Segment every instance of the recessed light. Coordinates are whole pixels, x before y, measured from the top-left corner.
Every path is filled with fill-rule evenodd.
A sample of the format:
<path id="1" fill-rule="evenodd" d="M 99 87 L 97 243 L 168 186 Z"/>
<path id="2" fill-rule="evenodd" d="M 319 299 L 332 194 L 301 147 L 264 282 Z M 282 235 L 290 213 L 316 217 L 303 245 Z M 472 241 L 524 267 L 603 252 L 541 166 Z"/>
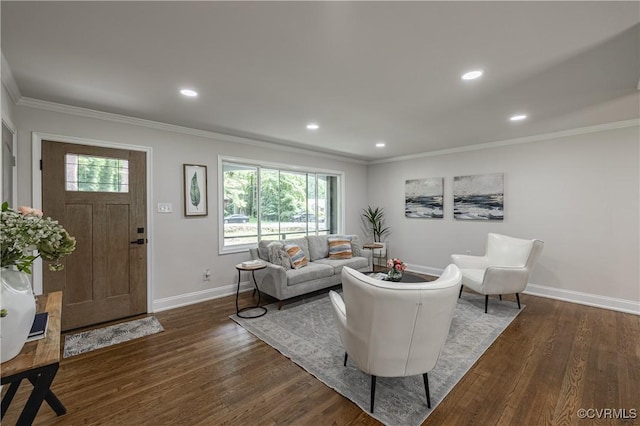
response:
<path id="1" fill-rule="evenodd" d="M 462 75 L 461 78 L 464 80 L 473 80 L 478 78 L 482 76 L 483 75 L 483 71 L 481 70 L 472 70 Z"/>
<path id="2" fill-rule="evenodd" d="M 383 142 L 379 142 L 378 144 L 377 142 L 375 146 L 378 148 L 382 148 L 386 146 L 387 145 Z"/>
<path id="3" fill-rule="evenodd" d="M 510 121 L 519 121 L 523 120 L 527 118 L 527 115 L 523 114 L 518 114 L 510 117 Z"/>
<path id="4" fill-rule="evenodd" d="M 307 124 L 306 128 L 310 130 L 315 130 L 319 129 L 319 125 L 315 123 L 311 123 Z"/>
<path id="5" fill-rule="evenodd" d="M 179 92 L 183 95 L 189 97 L 197 97 L 198 95 L 199 94 L 195 91 L 191 89 L 183 89 Z"/>

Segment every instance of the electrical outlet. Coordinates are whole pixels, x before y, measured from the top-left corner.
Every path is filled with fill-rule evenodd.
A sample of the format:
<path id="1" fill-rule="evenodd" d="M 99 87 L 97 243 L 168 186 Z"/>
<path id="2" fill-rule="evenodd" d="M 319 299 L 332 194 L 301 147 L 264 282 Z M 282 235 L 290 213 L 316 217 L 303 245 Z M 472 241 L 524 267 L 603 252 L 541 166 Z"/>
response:
<path id="1" fill-rule="evenodd" d="M 210 281 L 211 277 L 211 271 L 210 269 L 206 269 L 203 273 L 203 281 Z"/>
<path id="2" fill-rule="evenodd" d="M 469 250 L 465 250 L 466 254 L 469 255 L 470 255 L 471 251 Z"/>

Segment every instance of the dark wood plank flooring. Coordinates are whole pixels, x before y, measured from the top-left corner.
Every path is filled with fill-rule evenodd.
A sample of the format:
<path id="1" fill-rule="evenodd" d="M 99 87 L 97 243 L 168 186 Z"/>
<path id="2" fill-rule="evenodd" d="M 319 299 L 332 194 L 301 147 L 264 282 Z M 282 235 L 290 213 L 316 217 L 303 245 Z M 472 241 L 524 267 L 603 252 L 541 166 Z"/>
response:
<path id="1" fill-rule="evenodd" d="M 235 312 L 234 297 L 230 296 L 155 314 L 166 330 L 162 333 L 63 360 L 53 386 L 54 391 L 67 408 L 67 414 L 58 418 L 45 402 L 36 417 L 35 425 L 367 425 L 380 424 L 356 406 L 230 320 L 228 316 Z M 579 409 L 625 409 L 629 418 L 634 411 L 640 416 L 640 316 L 626 314 L 547 299 L 523 295 L 524 310 L 438 406 L 424 424 L 429 425 L 503 425 L 640 424 L 640 419 L 580 420 L 577 414 Z M 14 424 L 31 388 L 31 384 L 23 383 L 3 422 L 7 425 Z M 504 302 L 490 299 L 490 303 L 516 303 L 508 295 Z M 241 295 L 243 304 L 249 302 L 249 293 Z"/>

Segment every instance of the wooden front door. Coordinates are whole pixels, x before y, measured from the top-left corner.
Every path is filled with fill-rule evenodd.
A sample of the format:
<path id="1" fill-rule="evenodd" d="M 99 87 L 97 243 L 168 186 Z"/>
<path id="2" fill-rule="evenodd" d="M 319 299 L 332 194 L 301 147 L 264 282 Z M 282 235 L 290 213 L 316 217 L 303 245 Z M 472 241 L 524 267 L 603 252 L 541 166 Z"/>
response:
<path id="1" fill-rule="evenodd" d="M 145 313 L 147 298 L 146 153 L 141 152 L 47 141 L 42 141 L 42 182 L 44 214 L 57 220 L 77 240 L 76 251 L 62 260 L 65 265 L 64 271 L 52 272 L 43 266 L 43 292 L 63 291 L 62 329 L 66 330 Z"/>

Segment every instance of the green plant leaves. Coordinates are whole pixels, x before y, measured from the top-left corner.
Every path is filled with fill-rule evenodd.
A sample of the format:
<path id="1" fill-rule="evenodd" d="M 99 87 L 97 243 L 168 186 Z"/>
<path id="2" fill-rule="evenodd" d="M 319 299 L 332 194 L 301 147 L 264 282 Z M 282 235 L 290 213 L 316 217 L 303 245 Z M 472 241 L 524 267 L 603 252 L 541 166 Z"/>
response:
<path id="1" fill-rule="evenodd" d="M 196 207 L 200 204 L 201 199 L 201 195 L 198 183 L 197 177 L 197 173 L 195 171 L 191 180 L 190 189 L 190 196 L 191 204 Z"/>
<path id="2" fill-rule="evenodd" d="M 371 224 L 375 242 L 379 242 L 384 235 L 389 232 L 390 227 L 384 227 L 384 209 L 379 207 L 373 208 L 369 205 L 365 210 L 364 208 L 362 214 L 365 219 Z"/>

